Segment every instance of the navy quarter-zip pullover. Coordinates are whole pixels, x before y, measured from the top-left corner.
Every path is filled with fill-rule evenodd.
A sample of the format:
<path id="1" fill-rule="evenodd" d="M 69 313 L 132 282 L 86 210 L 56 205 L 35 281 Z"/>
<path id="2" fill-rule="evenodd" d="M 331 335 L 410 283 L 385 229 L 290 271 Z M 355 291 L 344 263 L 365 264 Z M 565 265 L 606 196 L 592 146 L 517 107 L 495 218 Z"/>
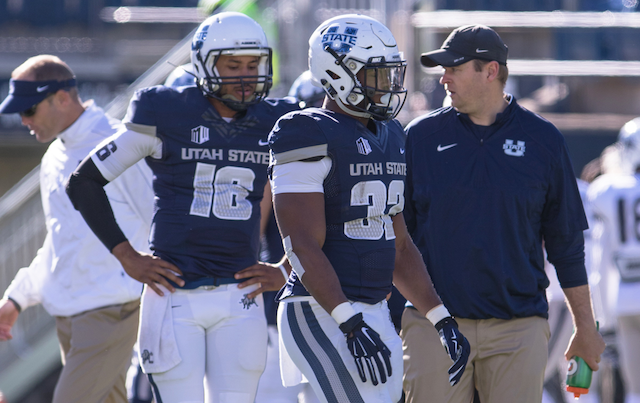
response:
<path id="1" fill-rule="evenodd" d="M 407 170 L 405 218 L 410 232 L 424 259 L 437 291 L 453 316 L 474 319 L 547 316 L 548 307 L 545 290 L 549 282 L 544 270 L 543 240 L 551 263 L 555 265 L 561 285 L 565 288 L 588 284 L 584 262 L 584 240 L 582 232 L 588 227 L 566 145 L 562 135 L 551 123 L 518 105 L 513 97 L 509 95 L 509 105 L 490 127 L 475 125 L 467 116 L 450 107 L 439 109 L 410 123 L 406 128 L 407 138 L 406 148 Z"/>

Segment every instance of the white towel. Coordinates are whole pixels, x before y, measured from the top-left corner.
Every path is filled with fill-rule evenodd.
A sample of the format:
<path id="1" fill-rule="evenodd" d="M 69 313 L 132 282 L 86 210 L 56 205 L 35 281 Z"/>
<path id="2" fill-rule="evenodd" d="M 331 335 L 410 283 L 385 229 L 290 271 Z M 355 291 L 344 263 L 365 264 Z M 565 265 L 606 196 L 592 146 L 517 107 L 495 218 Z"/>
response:
<path id="1" fill-rule="evenodd" d="M 138 354 L 140 364 L 145 374 L 166 372 L 180 363 L 181 359 L 175 337 L 173 326 L 172 310 L 170 307 L 171 293 L 161 285 L 157 284 L 164 294 L 162 298 L 145 284 L 141 300 L 141 308 L 138 338 L 139 349 Z"/>

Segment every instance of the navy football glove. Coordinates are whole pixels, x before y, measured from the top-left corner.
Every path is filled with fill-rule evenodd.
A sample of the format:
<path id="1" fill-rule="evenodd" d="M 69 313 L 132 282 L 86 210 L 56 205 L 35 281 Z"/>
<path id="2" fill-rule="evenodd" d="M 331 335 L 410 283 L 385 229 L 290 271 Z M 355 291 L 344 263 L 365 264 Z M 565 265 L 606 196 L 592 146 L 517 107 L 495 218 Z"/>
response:
<path id="1" fill-rule="evenodd" d="M 360 376 L 363 383 L 367 380 L 364 368 L 366 366 L 370 379 L 374 386 L 378 384 L 378 373 L 381 382 L 385 383 L 387 379 L 387 372 L 390 377 L 392 373 L 390 358 L 391 352 L 381 339 L 378 333 L 372 329 L 364 322 L 362 313 L 358 313 L 339 326 L 340 330 L 346 335 L 348 348 L 354 359 Z M 380 358 L 381 356 L 384 361 L 384 367 Z"/>
<path id="2" fill-rule="evenodd" d="M 470 353 L 470 346 L 468 341 L 458 329 L 458 323 L 451 317 L 446 317 L 438 322 L 435 327 L 438 331 L 442 344 L 450 357 L 454 363 L 448 370 L 449 376 L 449 381 L 452 386 L 456 385 L 461 378 L 465 369 Z"/>

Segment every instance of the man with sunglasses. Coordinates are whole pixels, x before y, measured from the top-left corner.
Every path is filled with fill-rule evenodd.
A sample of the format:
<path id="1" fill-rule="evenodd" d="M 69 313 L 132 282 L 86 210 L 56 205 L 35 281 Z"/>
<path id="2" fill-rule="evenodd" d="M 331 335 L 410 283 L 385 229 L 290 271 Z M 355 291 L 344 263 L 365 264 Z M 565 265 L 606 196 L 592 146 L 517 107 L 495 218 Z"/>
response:
<path id="1" fill-rule="evenodd" d="M 0 114 L 19 113 L 23 123 L 41 143 L 51 143 L 41 161 L 40 184 L 47 234 L 43 245 L 30 266 L 20 269 L 0 301 L 0 340 L 12 339 L 11 330 L 21 310 L 40 303 L 55 318 L 64 366 L 54 392 L 53 403 L 126 402 L 125 377 L 137 331 L 139 314 L 139 300 L 143 285 L 128 276 L 116 258 L 112 256 L 91 231 L 79 213 L 75 211 L 65 192 L 65 181 L 81 160 L 104 139 L 116 132 L 117 121 L 109 118 L 91 101 L 83 103 L 79 97 L 74 74 L 66 63 L 53 55 L 40 55 L 29 59 L 13 71 L 8 96 L 0 105 Z M 137 248 L 146 248 L 153 205 L 150 169 L 141 162 L 132 167 L 106 188 L 106 194 L 114 203 L 114 214 L 123 225 L 123 230 Z"/>

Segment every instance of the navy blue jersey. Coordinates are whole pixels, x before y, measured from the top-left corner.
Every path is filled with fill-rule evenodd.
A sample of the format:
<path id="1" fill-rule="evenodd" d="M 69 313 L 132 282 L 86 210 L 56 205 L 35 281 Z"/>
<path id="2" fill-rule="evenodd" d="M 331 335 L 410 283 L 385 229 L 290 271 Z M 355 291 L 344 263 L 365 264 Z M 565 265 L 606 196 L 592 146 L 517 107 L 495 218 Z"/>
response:
<path id="1" fill-rule="evenodd" d="M 325 201 L 326 235 L 323 251 L 335 269 L 343 290 L 349 300 L 376 303 L 384 299 L 391 290 L 395 256 L 395 237 L 390 216 L 400 213 L 404 205 L 404 182 L 406 175 L 406 167 L 404 155 L 404 135 L 401 125 L 395 120 L 388 123 L 375 122 L 375 134 L 352 117 L 322 109 L 310 108 L 283 116 L 277 123 L 269 138 L 274 164 L 283 164 L 288 162 L 328 156 L 332 161 L 332 167 L 323 184 Z M 309 295 L 297 277 L 293 274 L 282 293 L 281 298 L 293 295 Z"/>
<path id="2" fill-rule="evenodd" d="M 513 100 L 492 126 L 478 126 L 452 108 L 442 108 L 412 122 L 407 128 L 407 180 L 405 216 L 409 230 L 425 261 L 436 290 L 453 316 L 473 319 L 539 316 L 546 317 L 548 308 L 545 292 L 549 282 L 544 270 L 543 241 L 571 237 L 588 227 L 566 145 L 560 132 L 549 122 L 522 108 Z M 564 275 L 573 279 L 575 285 L 587 284 L 583 260 L 578 270 Z"/>
<path id="3" fill-rule="evenodd" d="M 132 100 L 124 121 L 130 128 L 145 132 L 153 131 L 163 141 L 162 159 L 146 158 L 147 162 L 154 174 L 153 184 L 156 197 L 156 207 L 150 237 L 150 246 L 156 255 L 178 266 L 183 271 L 186 282 L 206 277 L 232 278 L 234 273 L 257 262 L 259 250 L 260 203 L 267 179 L 268 153 L 267 136 L 279 116 L 298 108 L 295 103 L 283 100 L 266 100 L 250 107 L 242 117 L 229 123 L 223 120 L 197 87 L 174 88 L 160 86 L 139 90 Z"/>

